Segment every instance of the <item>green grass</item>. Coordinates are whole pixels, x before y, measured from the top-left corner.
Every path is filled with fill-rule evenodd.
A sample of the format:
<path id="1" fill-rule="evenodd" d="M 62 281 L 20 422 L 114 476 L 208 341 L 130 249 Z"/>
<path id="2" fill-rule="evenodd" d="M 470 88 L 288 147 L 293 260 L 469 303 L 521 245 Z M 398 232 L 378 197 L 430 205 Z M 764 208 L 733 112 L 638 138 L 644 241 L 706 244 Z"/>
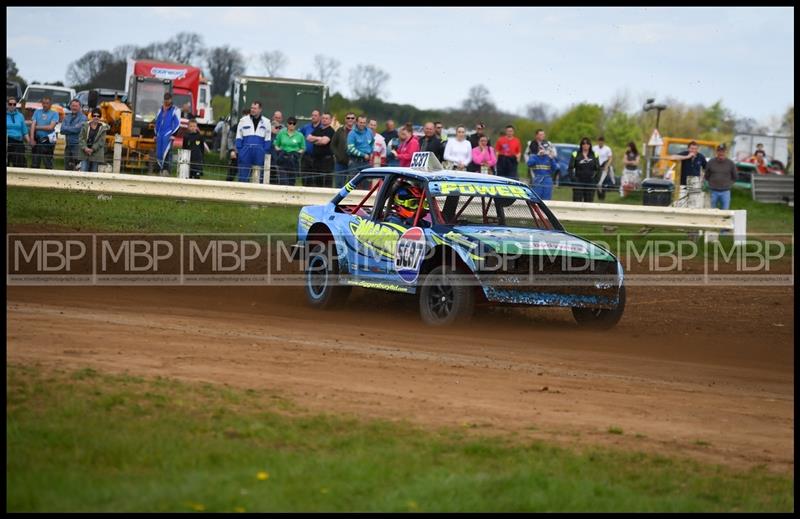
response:
<path id="1" fill-rule="evenodd" d="M 182 201 L 171 199 L 140 196 L 113 195 L 111 200 L 98 200 L 96 194 L 28 188 L 9 187 L 7 193 L 7 220 L 9 224 L 22 224 L 55 225 L 91 231 L 126 232 L 202 233 L 210 232 L 225 233 L 285 233 L 295 236 L 299 208 L 259 206 L 255 209 L 246 204 L 194 201 Z"/>
<path id="2" fill-rule="evenodd" d="M 514 437 L 488 437 L 455 429 L 427 431 L 406 424 L 309 413 L 275 393 L 121 375 L 104 375 L 90 369 L 75 371 L 47 371 L 31 366 L 7 366 L 7 511 L 572 511 L 791 511 L 793 507 L 793 482 L 790 476 L 771 474 L 760 468 L 745 472 L 652 455 L 597 448 L 577 452 Z"/>

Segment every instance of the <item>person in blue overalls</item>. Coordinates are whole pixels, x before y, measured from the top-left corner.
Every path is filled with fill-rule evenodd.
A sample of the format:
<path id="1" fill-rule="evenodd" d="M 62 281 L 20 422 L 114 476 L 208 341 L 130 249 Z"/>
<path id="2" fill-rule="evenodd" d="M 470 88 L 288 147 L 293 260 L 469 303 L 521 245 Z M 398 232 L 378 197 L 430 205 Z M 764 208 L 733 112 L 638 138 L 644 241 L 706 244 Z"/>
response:
<path id="1" fill-rule="evenodd" d="M 159 108 L 155 121 L 156 151 L 156 160 L 160 171 L 163 176 L 168 176 L 171 168 L 171 151 L 173 135 L 177 132 L 180 127 L 180 110 L 172 104 L 172 95 L 169 93 L 165 93 L 163 98 L 164 102 L 163 106 Z"/>
<path id="2" fill-rule="evenodd" d="M 263 182 L 263 167 L 266 154 L 271 151 L 271 123 L 266 117 L 262 116 L 262 105 L 260 101 L 255 101 L 251 104 L 250 115 L 240 118 L 237 128 L 236 139 L 236 146 L 239 170 L 238 181 L 247 183 L 251 177 L 252 166 L 259 166 L 260 174 L 259 180 Z"/>
<path id="3" fill-rule="evenodd" d="M 559 167 L 558 163 L 548 151 L 543 147 L 539 147 L 536 154 L 531 154 L 528 159 L 527 164 L 531 173 L 533 191 L 543 200 L 548 200 L 552 199 L 553 185 L 553 180 L 559 173 Z"/>

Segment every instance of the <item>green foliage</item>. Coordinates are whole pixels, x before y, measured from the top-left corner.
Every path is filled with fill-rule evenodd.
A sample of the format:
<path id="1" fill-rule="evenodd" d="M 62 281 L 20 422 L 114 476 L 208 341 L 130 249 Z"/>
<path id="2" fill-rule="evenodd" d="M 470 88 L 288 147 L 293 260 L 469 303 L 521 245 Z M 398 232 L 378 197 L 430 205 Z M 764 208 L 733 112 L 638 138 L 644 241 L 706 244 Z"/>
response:
<path id="1" fill-rule="evenodd" d="M 548 139 L 554 142 L 578 143 L 582 137 L 589 137 L 593 143 L 601 130 L 603 121 L 603 109 L 601 105 L 583 103 L 575 106 L 554 121 L 551 125 Z"/>
<path id="2" fill-rule="evenodd" d="M 75 378 L 67 371 L 44 371 L 35 367 L 13 366 L 7 367 L 7 511 L 221 512 L 292 511 L 706 511 L 792 511 L 794 503 L 792 477 L 755 469 L 746 472 L 635 452 L 596 448 L 577 452 L 535 441 L 451 430 L 427 431 L 408 424 L 310 413 L 272 392 L 229 388 L 160 378 L 147 379 L 82 371 Z"/>
<path id="3" fill-rule="evenodd" d="M 231 100 L 229 97 L 221 95 L 214 95 L 211 102 L 214 114 L 214 118 L 218 120 L 227 117 L 230 113 L 231 104 Z"/>

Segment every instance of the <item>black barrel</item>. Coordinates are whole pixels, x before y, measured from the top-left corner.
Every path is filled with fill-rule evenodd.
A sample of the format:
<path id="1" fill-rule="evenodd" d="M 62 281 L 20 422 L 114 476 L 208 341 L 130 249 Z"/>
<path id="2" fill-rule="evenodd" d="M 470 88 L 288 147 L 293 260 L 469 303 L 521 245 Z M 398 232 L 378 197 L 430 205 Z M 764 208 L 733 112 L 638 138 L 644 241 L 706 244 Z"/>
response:
<path id="1" fill-rule="evenodd" d="M 674 186 L 673 181 L 657 178 L 650 178 L 643 181 L 641 185 L 643 192 L 643 205 L 652 206 L 669 206 L 672 201 Z"/>

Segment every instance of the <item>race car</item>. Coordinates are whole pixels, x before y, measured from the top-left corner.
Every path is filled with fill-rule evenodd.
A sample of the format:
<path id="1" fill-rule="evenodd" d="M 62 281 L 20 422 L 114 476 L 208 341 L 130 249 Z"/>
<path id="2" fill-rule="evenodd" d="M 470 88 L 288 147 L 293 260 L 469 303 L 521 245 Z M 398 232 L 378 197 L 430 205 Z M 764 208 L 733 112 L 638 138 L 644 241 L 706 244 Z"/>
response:
<path id="1" fill-rule="evenodd" d="M 296 248 L 302 253 L 305 290 L 308 303 L 315 308 L 332 308 L 344 303 L 353 286 L 417 295 L 421 319 L 431 326 L 447 325 L 469 319 L 476 305 L 550 306 L 569 307 L 579 325 L 607 329 L 618 323 L 626 306 L 622 264 L 608 249 L 567 232 L 541 199 L 523 182 L 485 174 L 444 170 L 430 152 L 414 154 L 410 167 L 385 167 L 366 169 L 354 176 L 328 204 L 303 207 L 299 213 Z"/>

